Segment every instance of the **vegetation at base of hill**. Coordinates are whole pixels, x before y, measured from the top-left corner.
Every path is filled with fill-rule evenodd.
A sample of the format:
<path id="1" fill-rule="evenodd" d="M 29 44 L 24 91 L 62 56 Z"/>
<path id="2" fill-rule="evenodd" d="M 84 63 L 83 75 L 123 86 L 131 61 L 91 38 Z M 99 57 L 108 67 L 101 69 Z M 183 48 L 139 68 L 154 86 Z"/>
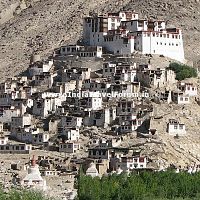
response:
<path id="1" fill-rule="evenodd" d="M 176 79 L 179 80 L 183 80 L 187 78 L 196 77 L 197 77 L 197 71 L 196 69 L 183 64 L 175 63 L 171 63 L 168 68 L 169 69 L 173 70 L 176 74 Z"/>
<path id="2" fill-rule="evenodd" d="M 171 171 L 165 172 L 149 172 L 133 173 L 129 175 L 125 174 L 119 175 L 115 174 L 107 176 L 103 176 L 102 178 L 97 177 L 93 178 L 90 176 L 86 176 L 80 173 L 77 181 L 78 187 L 78 200 L 167 200 L 171 199 L 176 200 L 200 200 L 200 173 L 190 174 L 185 172 L 177 173 Z"/>
<path id="3" fill-rule="evenodd" d="M 34 191 L 26 190 L 20 190 L 22 191 L 11 189 L 8 193 L 4 192 L 1 188 L 0 191 L 0 200 L 51 200 L 48 198 L 44 197 L 44 195 L 42 193 Z"/>

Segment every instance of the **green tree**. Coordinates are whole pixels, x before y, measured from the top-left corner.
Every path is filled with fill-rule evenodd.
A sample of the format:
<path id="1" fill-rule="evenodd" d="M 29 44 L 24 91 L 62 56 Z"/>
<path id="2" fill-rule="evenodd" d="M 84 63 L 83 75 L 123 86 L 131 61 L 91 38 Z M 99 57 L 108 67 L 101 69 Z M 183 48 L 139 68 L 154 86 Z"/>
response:
<path id="1" fill-rule="evenodd" d="M 197 77 L 197 71 L 196 69 L 183 64 L 175 63 L 170 63 L 169 67 L 168 68 L 168 69 L 173 70 L 176 74 L 176 79 L 179 80 L 183 80 L 187 78 L 196 77 Z"/>

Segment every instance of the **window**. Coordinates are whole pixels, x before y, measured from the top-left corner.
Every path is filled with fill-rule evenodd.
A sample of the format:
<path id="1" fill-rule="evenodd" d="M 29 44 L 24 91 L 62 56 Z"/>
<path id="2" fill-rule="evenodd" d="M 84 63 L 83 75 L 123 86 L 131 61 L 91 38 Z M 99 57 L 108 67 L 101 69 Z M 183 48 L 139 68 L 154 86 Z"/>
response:
<path id="1" fill-rule="evenodd" d="M 72 148 L 72 144 L 68 144 L 68 148 Z"/>
<path id="2" fill-rule="evenodd" d="M 188 98 L 185 98 L 185 101 L 188 101 Z"/>
<path id="3" fill-rule="evenodd" d="M 178 128 L 177 125 L 174 125 L 174 129 L 177 129 Z"/>
<path id="4" fill-rule="evenodd" d="M 183 124 L 179 125 L 179 129 L 183 130 L 181 129 L 183 129 L 183 125 L 181 125 Z"/>
<path id="5" fill-rule="evenodd" d="M 111 29 L 115 29 L 115 23 L 111 23 Z"/>

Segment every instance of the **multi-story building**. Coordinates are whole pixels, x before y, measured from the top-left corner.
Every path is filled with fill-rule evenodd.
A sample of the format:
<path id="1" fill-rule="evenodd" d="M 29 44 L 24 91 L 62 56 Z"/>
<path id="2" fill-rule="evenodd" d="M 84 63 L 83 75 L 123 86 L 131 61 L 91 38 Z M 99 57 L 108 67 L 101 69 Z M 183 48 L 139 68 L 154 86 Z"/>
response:
<path id="1" fill-rule="evenodd" d="M 66 143 L 61 143 L 59 146 L 59 152 L 72 153 L 76 153 L 80 148 L 80 144 L 76 142 L 68 142 Z"/>
<path id="2" fill-rule="evenodd" d="M 139 67 L 137 71 L 137 79 L 143 86 L 156 88 L 160 88 L 169 86 L 173 86 L 176 82 L 176 75 L 174 72 L 174 71 L 163 68 L 164 69 L 158 68 L 160 67 L 154 68 L 153 66 L 149 65 L 139 65 Z"/>
<path id="3" fill-rule="evenodd" d="M 132 54 L 135 51 L 139 51 L 143 54 L 156 54 L 161 55 L 180 61 L 184 62 L 184 52 L 182 34 L 181 30 L 177 28 L 166 28 L 166 23 L 161 20 L 142 20 L 138 18 L 138 13 L 132 12 L 119 12 L 117 13 L 109 13 L 106 15 L 92 16 L 84 18 L 83 29 L 83 40 L 86 45 L 97 46 L 101 46 L 107 49 L 106 50 L 115 54 L 128 55 Z"/>
<path id="4" fill-rule="evenodd" d="M 123 156 L 125 157 L 121 157 L 119 163 L 117 164 L 118 166 L 119 167 L 124 171 L 136 169 L 142 169 L 147 167 L 147 158 L 145 157 L 138 157 L 130 156 L 132 157 Z"/>
<path id="5" fill-rule="evenodd" d="M 182 93 L 183 91 L 185 95 L 192 96 L 197 96 L 197 86 L 193 85 L 195 84 L 190 83 L 178 82 L 178 86 L 177 86 L 180 91 L 181 89 Z"/>

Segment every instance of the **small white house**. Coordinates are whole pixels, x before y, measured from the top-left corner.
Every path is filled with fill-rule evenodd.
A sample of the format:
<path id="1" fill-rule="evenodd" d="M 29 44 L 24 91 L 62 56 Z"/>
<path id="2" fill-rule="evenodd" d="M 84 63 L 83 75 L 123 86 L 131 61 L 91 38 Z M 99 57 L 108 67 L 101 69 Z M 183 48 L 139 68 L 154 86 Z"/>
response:
<path id="1" fill-rule="evenodd" d="M 63 143 L 59 145 L 59 152 L 72 153 L 76 153 L 80 148 L 80 144 L 76 142 L 66 142 L 68 143 Z"/>
<path id="2" fill-rule="evenodd" d="M 180 124 L 177 120 L 173 119 L 170 119 L 168 124 L 167 125 L 167 132 L 171 135 L 175 136 L 178 135 L 178 136 L 185 135 L 186 133 L 185 124 L 181 123 Z"/>
<path id="3" fill-rule="evenodd" d="M 62 97 L 64 96 L 58 96 L 56 97 L 48 97 L 44 99 L 40 99 L 34 100 L 33 107 L 33 111 L 32 111 L 34 115 L 40 116 L 42 117 L 46 117 L 51 114 L 53 113 L 51 112 L 55 113 L 56 109 L 63 104 L 61 103 L 66 99 Z"/>
<path id="4" fill-rule="evenodd" d="M 85 111 L 85 116 L 83 122 L 84 125 L 87 126 L 91 126 L 106 127 L 110 125 L 116 118 L 116 108 L 114 105 L 113 107 L 109 107 L 99 110 Z"/>
<path id="5" fill-rule="evenodd" d="M 118 102 L 117 111 L 117 115 L 124 115 L 133 113 L 135 110 L 135 102 L 132 100 L 122 100 Z"/>
<path id="6" fill-rule="evenodd" d="M 72 80 L 81 80 L 90 79 L 91 72 L 91 68 L 74 68 L 76 67 L 69 69 L 64 69 L 62 72 L 62 82 L 68 82 Z"/>
<path id="7" fill-rule="evenodd" d="M 121 157 L 121 161 L 118 163 L 118 167 L 119 167 L 124 171 L 136 169 L 143 169 L 147 167 L 147 158 L 145 157 L 128 157 L 124 156 L 126 157 Z"/>
<path id="8" fill-rule="evenodd" d="M 54 79 L 57 75 L 57 73 L 52 73 L 46 72 L 48 73 L 44 73 L 37 75 L 34 76 L 34 85 L 37 86 L 42 86 L 40 85 L 44 86 L 48 86 L 49 88 L 52 87 L 54 80 Z"/>
<path id="9" fill-rule="evenodd" d="M 48 62 L 44 63 L 40 61 L 36 62 L 30 66 L 28 70 L 29 70 L 29 74 L 31 77 L 36 75 L 40 75 L 40 74 L 49 72 L 53 65 L 53 60 L 49 60 Z"/>
<path id="10" fill-rule="evenodd" d="M 64 127 L 75 127 L 73 128 L 77 127 L 81 127 L 82 126 L 82 122 L 83 118 L 82 117 L 68 116 L 61 116 L 61 126 Z"/>
<path id="11" fill-rule="evenodd" d="M 67 138 L 67 140 L 76 141 L 78 140 L 80 136 L 79 132 L 79 128 L 62 127 L 58 127 L 58 131 L 59 135 L 65 135 Z"/>
<path id="12" fill-rule="evenodd" d="M 12 106 L 8 109 L 3 110 L 2 115 L 0 117 L 0 122 L 7 123 L 11 123 L 12 119 L 12 117 L 18 117 L 22 114 L 21 113 L 20 109 L 17 109 Z"/>
<path id="13" fill-rule="evenodd" d="M 178 85 L 178 89 L 179 89 L 183 92 L 184 92 L 185 95 L 192 96 L 197 96 L 197 86 L 195 86 L 195 85 L 191 83 L 187 83 L 179 82 Z"/>
<path id="14" fill-rule="evenodd" d="M 88 110 L 98 110 L 102 108 L 102 106 L 103 100 L 102 102 L 102 97 L 85 97 L 81 99 L 79 99 L 81 100 L 77 99 L 78 106 L 81 107 L 85 108 L 86 110 L 90 109 Z"/>
<path id="15" fill-rule="evenodd" d="M 8 142 L 8 137 L 6 136 L 0 136 L 0 145 L 6 145 Z"/>
<path id="16" fill-rule="evenodd" d="M 46 142 L 48 142 L 49 138 L 49 133 L 39 129 L 39 128 L 26 127 L 24 128 L 19 127 L 11 130 L 13 131 L 11 132 L 12 136 L 16 138 L 18 141 L 31 143 L 36 145 L 40 145 Z"/>
<path id="17" fill-rule="evenodd" d="M 187 95 L 182 92 L 172 92 L 172 101 L 178 104 L 189 104 L 190 102 L 190 98 L 188 94 Z"/>
<path id="18" fill-rule="evenodd" d="M 62 83 L 57 83 L 57 85 L 55 87 L 55 91 L 61 94 L 65 94 L 71 92 L 76 89 L 78 89 L 77 86 L 77 82 L 76 80 L 72 80 L 70 81 L 69 81 L 65 83 L 66 82 Z M 80 80 L 79 82 L 81 82 Z"/>

